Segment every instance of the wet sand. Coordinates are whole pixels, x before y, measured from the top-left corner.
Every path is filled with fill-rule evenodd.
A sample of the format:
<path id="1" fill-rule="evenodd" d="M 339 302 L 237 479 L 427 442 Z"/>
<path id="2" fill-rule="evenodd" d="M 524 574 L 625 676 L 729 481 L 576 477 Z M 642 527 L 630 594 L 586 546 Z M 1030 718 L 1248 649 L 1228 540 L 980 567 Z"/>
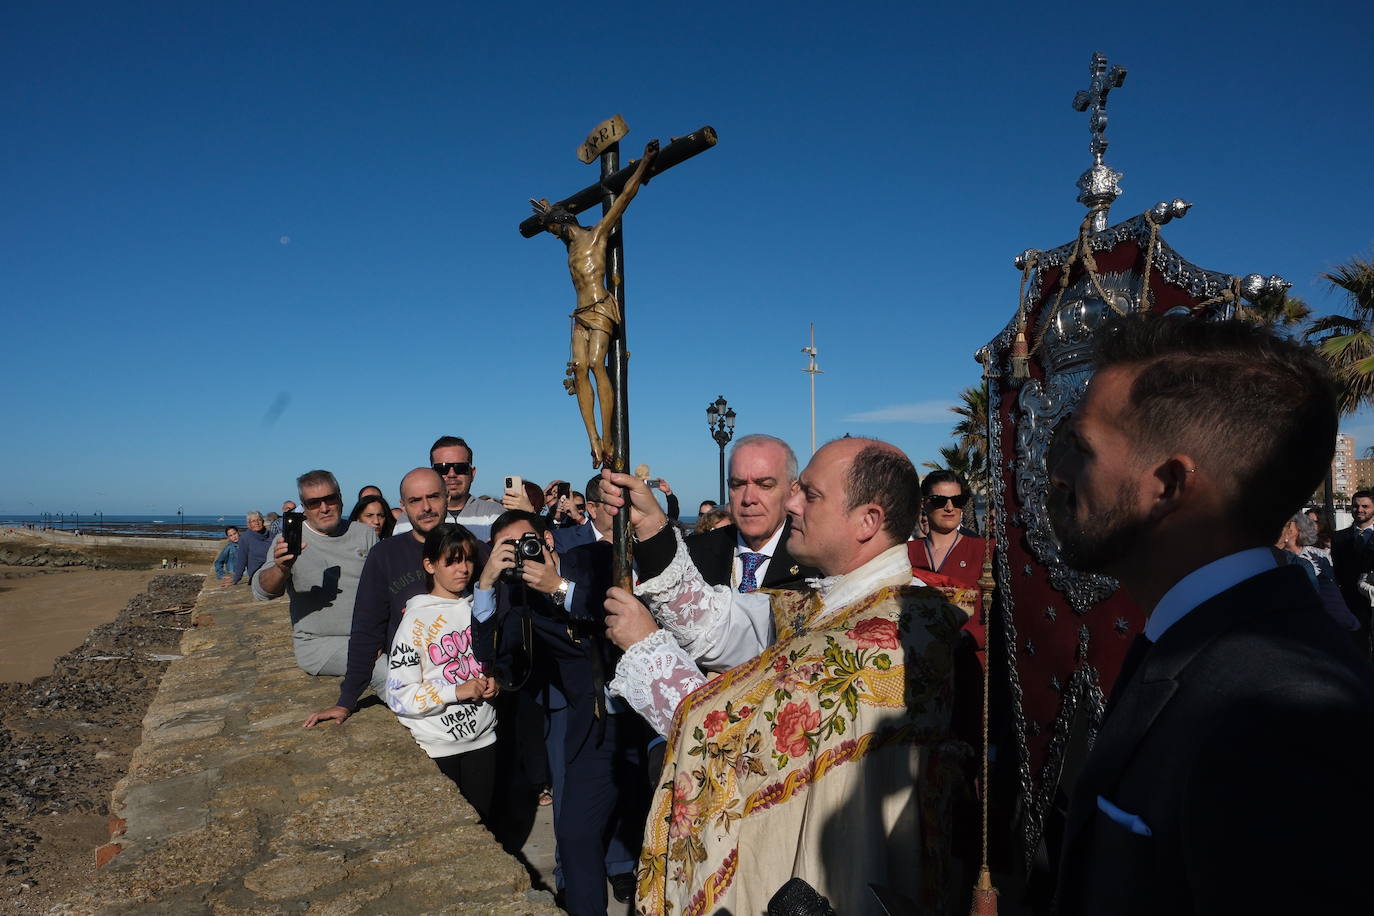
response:
<path id="1" fill-rule="evenodd" d="M 115 619 L 133 596 L 145 590 L 150 579 L 165 572 L 160 569 L 138 570 L 97 570 L 81 567 L 38 572 L 30 567 L 0 567 L 0 631 L 6 635 L 0 642 L 0 681 L 26 682 L 51 673 L 54 659 L 82 644 L 91 628 Z M 195 565 L 184 568 L 180 572 L 210 572 L 208 566 Z"/>

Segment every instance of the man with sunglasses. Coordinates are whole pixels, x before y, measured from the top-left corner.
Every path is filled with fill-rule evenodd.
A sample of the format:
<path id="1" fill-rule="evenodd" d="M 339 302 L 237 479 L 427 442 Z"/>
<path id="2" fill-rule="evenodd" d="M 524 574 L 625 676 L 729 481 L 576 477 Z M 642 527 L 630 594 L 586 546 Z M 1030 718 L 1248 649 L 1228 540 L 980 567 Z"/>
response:
<path id="1" fill-rule="evenodd" d="M 336 705 L 312 714 L 303 724 L 307 729 L 330 719 L 342 723 L 357 709 L 359 699 L 369 686 L 378 697 L 385 700 L 385 687 L 389 672 L 389 654 L 383 650 L 391 645 L 409 599 L 425 592 L 427 582 L 422 560 L 425 536 L 445 521 L 447 506 L 446 487 L 438 474 L 429 468 L 414 468 L 403 477 L 399 490 L 400 504 L 410 525 L 407 533 L 383 539 L 369 554 L 363 568 L 353 607 L 346 670 Z"/>
<path id="2" fill-rule="evenodd" d="M 430 448 L 430 466 L 441 478 L 446 488 L 448 503 L 447 521 L 464 525 L 480 543 L 489 539 L 491 523 L 505 511 L 499 502 L 470 495 L 477 468 L 474 463 L 472 450 L 463 438 L 446 435 L 438 438 Z M 411 531 L 410 520 L 402 520 L 393 528 L 393 536 Z"/>
<path id="3" fill-rule="evenodd" d="M 377 541 L 376 532 L 368 525 L 350 522 L 343 517 L 343 501 L 337 479 L 327 470 L 313 470 L 297 478 L 297 485 L 305 515 L 300 556 L 292 555 L 284 538 L 278 534 L 269 548 L 269 559 L 252 578 L 252 590 L 257 600 L 268 600 L 289 594 L 294 648 L 298 666 L 311 675 L 339 676 L 345 673 L 354 602 L 366 556 Z"/>

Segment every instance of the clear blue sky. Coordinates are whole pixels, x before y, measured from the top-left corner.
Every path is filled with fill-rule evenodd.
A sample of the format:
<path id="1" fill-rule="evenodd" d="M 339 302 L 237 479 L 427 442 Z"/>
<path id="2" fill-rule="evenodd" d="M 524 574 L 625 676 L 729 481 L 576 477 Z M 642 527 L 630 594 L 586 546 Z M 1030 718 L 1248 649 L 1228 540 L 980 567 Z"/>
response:
<path id="1" fill-rule="evenodd" d="M 1126 174 L 1114 221 L 1179 195 L 1197 204 L 1165 237 L 1193 262 L 1218 271 L 1285 275 L 1320 313 L 1340 306 L 1317 275 L 1374 243 L 1368 3 L 1119 5 L 740 3 L 609 5 L 562 3 L 110 3 L 12 0 L 0 10 L 0 295 L 5 327 L 0 512 L 224 513 L 276 506 L 302 470 L 331 467 L 347 490 L 378 482 L 389 494 L 439 433 L 461 434 L 475 445 L 479 492 L 495 491 L 503 474 L 584 481 L 591 471 L 575 403 L 561 388 L 573 299 L 559 242 L 517 235 L 530 197 L 560 198 L 595 178 L 573 152 L 591 126 L 619 111 L 632 127 L 625 149 L 713 124 L 720 145 L 659 178 L 639 196 L 625 221 L 633 458 L 669 479 L 689 507 L 716 493 L 716 447 L 705 429 L 704 406 L 723 393 L 739 413 L 739 432 L 774 432 L 808 453 L 808 396 L 802 348 L 814 321 L 819 349 L 818 438 L 861 433 L 895 441 L 920 465 L 948 440 L 949 406 L 978 373 L 971 355 L 1009 320 L 1017 293 L 1016 252 L 1069 242 L 1082 212 L 1072 183 L 1088 163 L 1086 118 L 1069 106 L 1096 49 L 1131 71 L 1111 99 L 1108 162 Z M 1374 442 L 1374 422 L 1350 422 L 1362 448 Z"/>

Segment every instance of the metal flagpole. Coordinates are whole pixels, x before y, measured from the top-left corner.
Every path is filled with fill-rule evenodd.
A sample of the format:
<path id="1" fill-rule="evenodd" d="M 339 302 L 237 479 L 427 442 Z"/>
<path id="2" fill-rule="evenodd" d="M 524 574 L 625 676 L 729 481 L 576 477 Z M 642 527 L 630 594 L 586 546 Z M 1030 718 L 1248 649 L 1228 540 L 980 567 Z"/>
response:
<path id="1" fill-rule="evenodd" d="M 815 455 L 816 447 L 815 394 L 815 377 L 823 371 L 819 369 L 816 360 L 817 350 L 815 345 L 814 322 L 810 326 L 810 346 L 802 348 L 802 352 L 809 355 L 809 363 L 807 367 L 801 370 L 810 375 L 810 413 L 811 429 L 810 438 L 811 454 Z"/>

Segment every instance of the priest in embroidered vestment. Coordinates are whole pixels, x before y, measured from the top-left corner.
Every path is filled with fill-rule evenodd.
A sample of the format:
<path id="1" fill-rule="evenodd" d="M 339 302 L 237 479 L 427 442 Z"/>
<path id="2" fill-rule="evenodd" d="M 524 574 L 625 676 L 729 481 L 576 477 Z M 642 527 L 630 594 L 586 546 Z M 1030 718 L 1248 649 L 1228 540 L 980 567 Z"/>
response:
<path id="1" fill-rule="evenodd" d="M 607 604 L 608 635 L 626 650 L 611 686 L 669 740 L 644 842 L 636 906 L 644 916 L 763 912 L 771 896 L 791 877 L 804 878 L 846 916 L 881 911 L 868 885 L 880 884 L 909 898 L 924 912 L 944 912 L 950 899 L 948 805 L 966 747 L 950 737 L 952 650 L 966 615 L 913 576 L 905 545 L 919 509 L 919 477 L 906 455 L 886 442 L 854 438 L 832 441 L 815 454 L 788 500 L 792 556 L 826 575 L 805 591 L 740 593 L 704 583 L 684 547 L 641 482 L 605 471 L 606 480 L 629 489 L 641 581 L 637 591 L 654 615 L 624 590 L 612 589 Z M 619 506 L 614 488 L 605 485 L 602 499 Z"/>

